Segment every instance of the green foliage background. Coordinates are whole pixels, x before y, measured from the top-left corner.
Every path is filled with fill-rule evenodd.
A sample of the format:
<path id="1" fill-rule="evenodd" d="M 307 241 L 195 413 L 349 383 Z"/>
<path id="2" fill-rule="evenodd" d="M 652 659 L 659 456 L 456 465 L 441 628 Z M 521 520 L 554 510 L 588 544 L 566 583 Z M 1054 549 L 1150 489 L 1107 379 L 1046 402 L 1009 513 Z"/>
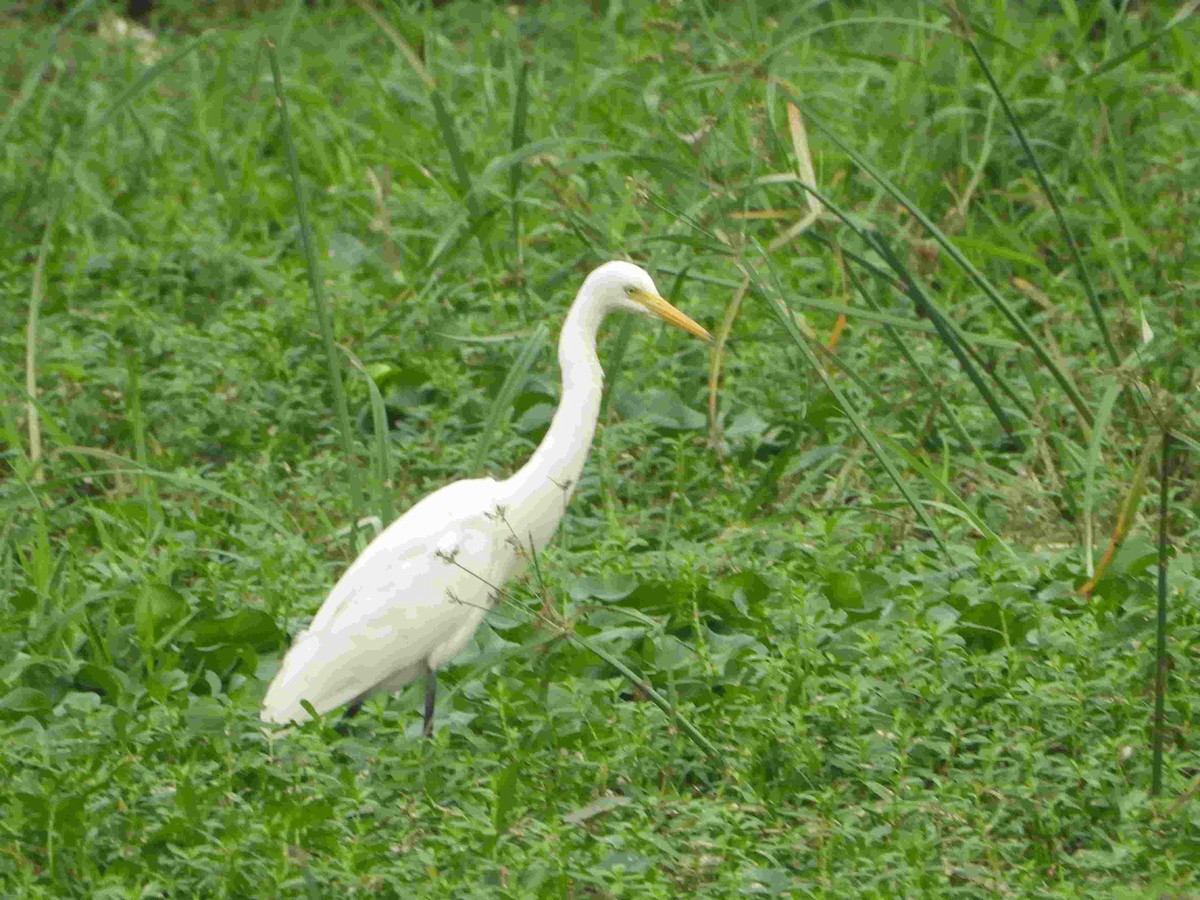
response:
<path id="1" fill-rule="evenodd" d="M 439 897 L 918 896 L 1183 896 L 1200 870 L 1196 428 L 1200 87 L 1196 21 L 1168 4 L 988 3 L 952 10 L 918 3 L 710 3 L 259 5 L 162 4 L 142 36 L 99 3 L 59 16 L 16 10 L 1 28 L 0 389 L 0 894 L 27 897 L 398 895 Z M 680 308 L 716 329 L 744 281 L 711 430 L 706 349 L 682 334 L 637 322 L 612 325 L 601 349 L 610 390 L 592 459 L 557 543 L 444 677 L 438 734 L 420 741 L 417 688 L 278 738 L 259 726 L 255 709 L 280 655 L 373 527 L 438 485 L 484 468 L 507 473 L 532 451 L 558 401 L 550 335 L 587 269 L 612 256 L 641 261 Z M 1158 515 L 1166 522 L 1164 784 L 1150 794 Z M 786 103 L 803 105 L 819 194 L 838 210 L 790 241 L 779 236 L 806 211 Z M 276 46 L 316 258 L 306 262 L 283 123 L 264 39 Z M 611 661 L 643 676 L 721 752 L 710 758 Z M 1000 98 L 1010 106 L 1078 243 L 1090 291 Z M 1175 469 L 1159 510 L 1159 446 L 1169 430 Z M 339 424 L 329 356 L 344 386 L 347 420 Z M 972 35 L 996 87 L 963 40 Z M 848 325 L 828 350 L 839 311 Z"/>

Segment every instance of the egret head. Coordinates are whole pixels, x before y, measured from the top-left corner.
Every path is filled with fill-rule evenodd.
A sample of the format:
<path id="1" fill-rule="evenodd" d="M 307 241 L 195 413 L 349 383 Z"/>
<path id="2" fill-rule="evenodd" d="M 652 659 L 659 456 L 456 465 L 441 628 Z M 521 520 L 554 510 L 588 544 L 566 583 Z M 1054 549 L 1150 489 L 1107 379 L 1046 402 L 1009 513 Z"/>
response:
<path id="1" fill-rule="evenodd" d="M 600 266 L 591 272 L 585 281 L 583 290 L 592 294 L 604 308 L 634 312 L 663 320 L 711 343 L 713 339 L 709 332 L 660 296 L 653 281 L 648 273 L 637 265 L 622 261 L 611 261 Z"/>

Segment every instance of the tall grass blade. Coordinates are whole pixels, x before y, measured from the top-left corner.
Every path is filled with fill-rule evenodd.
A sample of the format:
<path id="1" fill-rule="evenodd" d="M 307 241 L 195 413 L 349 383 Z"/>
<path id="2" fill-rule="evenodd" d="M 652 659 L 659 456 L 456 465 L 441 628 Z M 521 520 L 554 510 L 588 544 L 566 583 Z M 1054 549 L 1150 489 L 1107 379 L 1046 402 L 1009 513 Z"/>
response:
<path id="1" fill-rule="evenodd" d="M 969 356 L 964 344 L 958 337 L 948 319 L 932 301 L 878 233 L 867 231 L 866 235 L 869 243 L 893 269 L 901 280 L 906 294 L 910 297 L 919 312 L 924 312 L 934 324 L 939 336 L 958 361 L 963 370 L 1006 433 L 1012 436 L 1014 432 L 1010 419 Z M 1010 399 L 1015 397 L 1014 393 L 1009 391 Z"/>
<path id="2" fill-rule="evenodd" d="M 1116 366 L 1120 361 L 1111 337 L 1098 296 L 1074 235 L 1064 215 L 1047 177 L 1015 114 L 978 47 L 968 34 L 964 33 L 963 38 L 979 65 L 1013 130 L 1034 172 L 1042 192 L 1050 205 L 1060 230 L 1063 234 L 1073 258 L 1075 266 L 1106 350 L 1112 363 Z"/>
<path id="3" fill-rule="evenodd" d="M 966 521 L 981 534 L 1015 558 L 1015 554 L 1011 546 L 998 534 L 958 495 L 947 481 L 938 474 L 932 466 L 918 455 L 909 451 L 893 439 L 885 435 L 884 439 L 892 449 L 931 484 L 935 490 L 950 497 L 954 501 L 950 504 L 927 500 L 926 504 L 955 514 Z"/>
<path id="4" fill-rule="evenodd" d="M 362 489 L 354 459 L 354 443 L 342 379 L 340 358 L 338 354 L 329 307 L 324 292 L 315 244 L 308 219 L 306 203 L 298 159 L 294 144 L 281 73 L 274 44 L 268 39 L 265 44 L 271 69 L 282 132 L 295 199 L 310 291 L 323 343 L 327 370 L 327 378 L 334 402 L 335 417 L 354 507 L 361 515 L 365 515 Z M 352 550 L 356 550 L 357 543 L 353 531 L 351 537 Z"/>
<path id="5" fill-rule="evenodd" d="M 718 392 L 725 354 L 725 348 L 750 284 L 749 276 L 745 276 L 734 292 L 715 335 L 715 341 L 710 354 L 710 362 L 708 380 L 708 419 L 710 444 L 721 452 L 722 443 L 717 418 L 717 408 Z"/>
<path id="6" fill-rule="evenodd" d="M 29 66 L 27 75 L 21 86 L 17 96 L 11 103 L 0 122 L 0 147 L 5 147 L 9 135 L 25 106 L 29 103 L 42 81 L 45 70 L 57 49 L 60 37 L 76 18 L 97 2 L 97 0 L 82 0 L 63 16 L 53 34 L 48 40 L 35 61 Z"/>
<path id="7" fill-rule="evenodd" d="M 203 478 L 195 476 L 183 476 L 149 467 L 139 466 L 136 462 L 118 454 L 96 448 L 69 446 L 56 450 L 55 455 L 73 455 L 98 458 L 124 464 L 120 466 L 103 469 L 93 469 L 50 479 L 39 485 L 33 486 L 32 497 L 73 482 L 106 476 L 123 476 L 130 477 L 145 476 L 172 484 L 183 489 L 205 493 L 218 497 L 248 512 L 285 537 L 293 537 L 302 531 L 294 521 L 292 530 L 280 525 L 275 518 L 254 504 L 211 483 Z M 9 511 L 23 506 L 22 497 L 27 492 L 16 491 L 0 495 L 0 510 Z M 284 516 L 290 518 L 285 511 Z"/>
<path id="8" fill-rule="evenodd" d="M 837 136 L 836 132 L 802 104 L 798 103 L 811 122 L 815 124 L 845 153 L 918 221 L 934 239 L 977 285 L 992 304 L 1012 326 L 1027 347 L 1032 350 L 1058 384 L 1084 423 L 1090 427 L 1093 422 L 1093 415 L 1084 398 L 1058 363 L 1053 359 L 1031 327 L 999 293 L 993 285 L 924 212 L 881 172 L 861 155 Z"/>
<path id="9" fill-rule="evenodd" d="M 386 527 L 393 519 L 394 511 L 389 483 L 390 475 L 390 434 L 385 403 L 376 383 L 370 372 L 356 356 L 347 351 L 347 356 L 352 366 L 363 376 L 368 388 L 372 420 L 374 444 L 374 493 L 382 527 Z"/>
<path id="10" fill-rule="evenodd" d="M 1101 63 L 1095 68 L 1076 80 L 1084 81 L 1112 71 L 1151 46 L 1175 28 L 1189 19 L 1200 7 L 1200 0 L 1191 0 L 1183 6 L 1179 10 L 1165 26 L 1112 58 Z"/>
<path id="11" fill-rule="evenodd" d="M 1166 649 L 1167 629 L 1167 609 L 1169 546 L 1167 521 L 1168 511 L 1172 434 L 1168 428 L 1162 436 L 1160 467 L 1157 594 L 1154 712 L 1152 739 L 1152 780 L 1151 793 L 1156 796 L 1162 792 L 1163 749 L 1165 722 L 1165 699 L 1169 667 L 1169 660 Z"/>
<path id="12" fill-rule="evenodd" d="M 594 642 L 575 633 L 569 633 L 566 638 L 571 642 L 587 650 L 614 668 L 637 688 L 667 716 L 669 720 L 676 724 L 708 758 L 715 759 L 721 756 L 717 748 L 692 722 L 679 711 L 643 677 L 617 657 L 609 653 Z"/>
<path id="13" fill-rule="evenodd" d="M 127 105 L 141 93 L 163 73 L 177 62 L 196 50 L 210 38 L 210 32 L 204 32 L 191 40 L 174 53 L 163 58 L 143 72 L 121 92 L 107 109 L 93 122 L 87 127 L 83 134 L 84 138 L 90 137 L 106 125 Z"/>
<path id="14" fill-rule="evenodd" d="M 1090 597 L 1135 523 L 1145 489 L 1146 479 L 1154 454 L 1157 450 L 1157 436 L 1153 436 L 1142 447 L 1132 480 L 1119 506 L 1108 546 L 1095 567 L 1095 572 L 1089 580 L 1076 590 L 1076 594 L 1083 597 Z"/>
<path id="15" fill-rule="evenodd" d="M 938 527 L 929 516 L 924 506 L 910 490 L 901 477 L 891 458 L 865 421 L 858 413 L 834 381 L 825 370 L 795 321 L 794 313 L 780 297 L 760 284 L 760 293 L 766 300 L 780 322 L 811 368 L 833 395 L 840 408 L 875 456 L 948 562 L 953 563 L 953 559 Z"/>
<path id="16" fill-rule="evenodd" d="M 447 150 L 458 187 L 471 218 L 472 226 L 476 229 L 485 261 L 491 268 L 494 264 L 490 244 L 486 239 L 485 216 L 474 190 L 459 134 L 452 117 L 447 109 L 439 91 L 435 89 L 430 91 L 430 98 L 440 130 Z"/>
<path id="17" fill-rule="evenodd" d="M 510 152 L 516 153 L 526 144 L 526 121 L 528 106 L 528 77 L 530 65 L 528 61 L 522 61 L 518 70 L 512 120 Z M 518 198 L 523 174 L 522 166 L 518 163 L 511 167 L 509 174 L 510 214 L 510 226 L 512 231 L 513 251 L 513 260 L 519 269 L 521 263 L 520 216 L 520 206 Z"/>
<path id="18" fill-rule="evenodd" d="M 471 464 L 472 471 L 478 472 L 483 469 L 499 428 L 509 413 L 513 402 L 525 380 L 545 341 L 548 331 L 544 324 L 537 327 L 514 362 L 490 408 L 483 430 L 476 445 Z"/>
<path id="19" fill-rule="evenodd" d="M 1103 441 L 1115 402 L 1121 390 L 1121 382 L 1115 378 L 1111 378 L 1097 409 L 1096 420 L 1092 432 L 1085 463 L 1084 480 L 1084 493 L 1082 503 L 1082 514 L 1084 530 L 1084 544 L 1085 572 L 1090 579 L 1094 574 L 1093 554 L 1094 550 L 1094 531 L 1093 512 L 1095 497 L 1096 475 L 1098 471 Z"/>
<path id="20" fill-rule="evenodd" d="M 428 89 L 432 91 L 435 87 L 435 83 L 419 57 L 408 43 L 390 23 L 366 0 L 355 0 L 356 5 L 367 14 L 392 42 L 394 46 L 398 49 Z"/>
<path id="21" fill-rule="evenodd" d="M 937 329 L 932 323 L 886 312 L 877 306 L 863 307 L 820 298 L 791 295 L 788 302 L 795 307 L 812 309 L 858 319 L 869 323 L 890 325 L 895 328 L 936 335 Z M 1014 341 L 956 329 L 968 346 L 985 346 L 1008 351 L 1024 351 L 1023 345 Z M 664 266 L 657 267 L 660 272 L 676 275 L 684 272 L 688 281 L 736 289 L 741 282 L 688 271 L 683 267 Z M 885 280 L 894 287 L 899 287 L 888 274 L 860 256 L 823 237 L 815 239 L 824 246 L 835 247 L 866 271 Z M 806 237 L 814 237 L 810 232 Z"/>
<path id="22" fill-rule="evenodd" d="M 128 349 L 125 357 L 127 380 L 127 387 L 125 392 L 126 416 L 132 428 L 134 445 L 134 458 L 140 468 L 149 468 L 146 435 L 146 419 L 142 405 L 141 374 L 141 361 L 138 347 Z M 142 476 L 138 480 L 142 496 L 148 503 L 153 503 L 156 498 L 152 481 L 148 477 Z"/>
<path id="23" fill-rule="evenodd" d="M 633 316 L 623 316 L 604 366 L 606 387 L 602 397 L 597 421 L 605 422 L 610 402 L 616 393 L 615 388 L 624 370 L 624 362 L 631 339 L 637 323 Z"/>
<path id="24" fill-rule="evenodd" d="M 919 283 L 885 243 L 877 231 L 861 227 L 839 206 L 811 185 L 798 184 L 804 191 L 814 193 L 824 206 L 880 255 L 897 276 L 897 290 L 909 297 L 920 312 L 924 311 L 932 323 L 932 327 L 962 363 L 969 357 L 979 362 L 979 357 L 975 348 L 968 343 L 966 336 L 953 320 L 945 314 L 932 298 L 919 287 Z M 963 367 L 977 388 L 986 401 L 990 398 L 989 406 L 1007 432 L 1012 433 L 1011 425 L 1006 425 L 1007 417 L 972 364 L 968 361 Z M 1008 384 L 993 371 L 991 377 L 1022 414 L 1029 417 L 1028 406 L 1016 394 Z M 867 262 L 866 269 L 893 282 L 886 272 Z M 843 250 L 846 257 L 858 264 L 863 258 Z"/>
<path id="25" fill-rule="evenodd" d="M 899 333 L 891 324 L 884 323 L 882 329 L 916 373 L 921 382 L 934 398 L 940 396 L 940 390 L 920 363 Z M 952 427 L 966 448 L 974 455 L 977 449 L 973 440 L 955 413 L 950 403 L 941 405 Z M 874 311 L 879 312 L 881 307 L 866 288 L 853 265 L 846 265 L 845 269 L 860 296 Z"/>

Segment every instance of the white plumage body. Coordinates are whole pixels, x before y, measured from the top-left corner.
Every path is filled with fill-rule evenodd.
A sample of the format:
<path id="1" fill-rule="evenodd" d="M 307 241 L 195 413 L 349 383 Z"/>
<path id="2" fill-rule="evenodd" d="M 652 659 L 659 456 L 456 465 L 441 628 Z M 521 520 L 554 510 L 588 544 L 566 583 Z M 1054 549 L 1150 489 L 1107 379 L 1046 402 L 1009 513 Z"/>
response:
<path id="1" fill-rule="evenodd" d="M 264 698 L 261 718 L 272 723 L 304 722 L 309 716 L 300 701 L 306 700 L 321 714 L 378 690 L 394 690 L 443 666 L 463 649 L 496 599 L 499 587 L 517 575 L 553 536 L 586 461 L 598 417 L 603 375 L 595 353 L 595 334 L 603 316 L 614 308 L 653 313 L 705 338 L 708 333 L 657 296 L 649 275 L 632 264 L 615 262 L 599 267 L 585 281 L 564 323 L 558 351 L 564 389 L 560 405 L 537 451 L 523 468 L 503 482 L 487 478 L 458 481 L 429 494 L 376 537 L 343 574 L 307 628 L 297 636 Z M 427 728 L 431 725 L 432 695 L 427 698 Z"/>

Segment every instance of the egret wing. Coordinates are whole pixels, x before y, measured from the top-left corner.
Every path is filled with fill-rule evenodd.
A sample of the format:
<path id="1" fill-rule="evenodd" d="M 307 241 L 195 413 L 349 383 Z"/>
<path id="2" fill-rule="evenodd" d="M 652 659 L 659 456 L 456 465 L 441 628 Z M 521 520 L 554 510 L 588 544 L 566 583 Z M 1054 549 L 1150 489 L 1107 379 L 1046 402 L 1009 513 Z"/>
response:
<path id="1" fill-rule="evenodd" d="M 308 717 L 299 701 L 308 700 L 318 712 L 326 712 L 384 685 L 392 689 L 420 675 L 430 664 L 435 668 L 462 648 L 493 601 L 493 589 L 510 574 L 516 554 L 507 540 L 507 529 L 496 508 L 497 483 L 489 478 L 452 483 L 424 499 L 374 539 L 342 576 L 309 626 L 295 640 L 264 700 L 262 718 L 271 722 L 303 721 Z"/>

